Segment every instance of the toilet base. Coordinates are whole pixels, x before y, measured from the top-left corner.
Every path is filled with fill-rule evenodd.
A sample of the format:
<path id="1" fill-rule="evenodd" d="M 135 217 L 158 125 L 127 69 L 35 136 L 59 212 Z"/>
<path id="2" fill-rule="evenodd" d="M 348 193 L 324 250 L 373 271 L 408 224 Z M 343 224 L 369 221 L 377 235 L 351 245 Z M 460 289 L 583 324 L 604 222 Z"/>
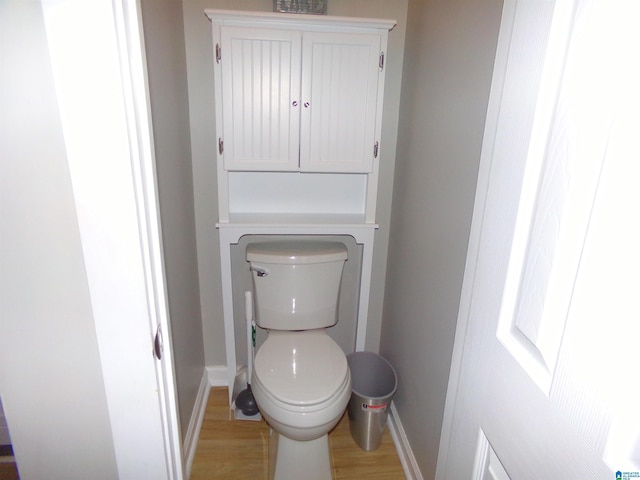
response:
<path id="1" fill-rule="evenodd" d="M 269 480 L 331 480 L 332 476 L 328 438 L 327 433 L 318 439 L 307 441 L 300 441 L 292 440 L 271 429 L 269 444 Z"/>

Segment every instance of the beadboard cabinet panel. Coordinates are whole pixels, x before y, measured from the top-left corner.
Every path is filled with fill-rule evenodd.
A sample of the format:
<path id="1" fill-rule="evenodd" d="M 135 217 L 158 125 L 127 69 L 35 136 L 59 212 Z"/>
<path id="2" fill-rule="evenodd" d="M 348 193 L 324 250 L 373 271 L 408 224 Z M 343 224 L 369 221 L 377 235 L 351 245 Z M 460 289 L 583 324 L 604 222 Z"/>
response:
<path id="1" fill-rule="evenodd" d="M 223 151 L 224 165 L 226 170 L 275 171 L 294 171 L 298 169 L 300 70 L 301 33 L 297 31 L 248 28 L 222 26 L 221 34 L 220 62 L 222 66 L 222 133 L 219 149 Z"/>
<path id="2" fill-rule="evenodd" d="M 305 31 L 301 29 L 260 28 L 222 25 L 220 29 L 220 40 L 216 60 L 221 73 L 222 135 L 218 138 L 225 171 L 285 171 L 347 173 L 371 173 L 378 148 L 376 133 L 379 129 L 378 103 L 381 99 L 379 89 L 383 75 L 382 41 L 379 33 L 350 33 L 330 31 Z"/>
<path id="3" fill-rule="evenodd" d="M 349 172 L 366 173 L 371 171 L 374 157 L 378 78 L 380 74 L 380 35 L 313 32 L 305 32 L 303 37 L 302 60 L 302 90 L 303 106 L 301 115 L 300 170 L 314 172 Z"/>

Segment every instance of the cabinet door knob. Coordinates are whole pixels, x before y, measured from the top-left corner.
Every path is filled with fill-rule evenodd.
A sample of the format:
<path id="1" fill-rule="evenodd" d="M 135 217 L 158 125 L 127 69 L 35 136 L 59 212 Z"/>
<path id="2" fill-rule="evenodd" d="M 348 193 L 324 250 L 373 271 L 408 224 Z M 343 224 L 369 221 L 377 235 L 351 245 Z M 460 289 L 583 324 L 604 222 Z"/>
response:
<path id="1" fill-rule="evenodd" d="M 310 104 L 309 102 L 304 102 L 304 107 L 307 108 L 311 105 Z"/>
<path id="2" fill-rule="evenodd" d="M 295 99 L 292 103 L 292 106 L 296 107 L 298 104 L 298 103 Z"/>

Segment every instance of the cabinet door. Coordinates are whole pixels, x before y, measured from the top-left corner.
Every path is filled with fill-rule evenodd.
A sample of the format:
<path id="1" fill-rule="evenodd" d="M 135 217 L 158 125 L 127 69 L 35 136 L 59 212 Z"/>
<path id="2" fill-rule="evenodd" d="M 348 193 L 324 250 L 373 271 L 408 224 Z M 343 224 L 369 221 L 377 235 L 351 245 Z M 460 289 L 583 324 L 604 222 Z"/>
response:
<path id="1" fill-rule="evenodd" d="M 222 115 L 223 119 L 222 134 L 224 166 L 225 170 L 245 170 L 294 171 L 298 169 L 298 160 L 300 100 L 300 67 L 301 33 L 296 31 L 253 28 L 227 27 L 222 26 L 221 31 L 221 56 L 220 63 L 222 83 Z"/>
<path id="2" fill-rule="evenodd" d="M 348 34 L 305 32 L 303 37 L 302 70 L 302 95 L 300 151 L 300 170 L 311 172 L 357 172 L 366 173 L 372 171 L 374 155 L 378 85 L 380 74 L 380 36 L 370 34 Z"/>

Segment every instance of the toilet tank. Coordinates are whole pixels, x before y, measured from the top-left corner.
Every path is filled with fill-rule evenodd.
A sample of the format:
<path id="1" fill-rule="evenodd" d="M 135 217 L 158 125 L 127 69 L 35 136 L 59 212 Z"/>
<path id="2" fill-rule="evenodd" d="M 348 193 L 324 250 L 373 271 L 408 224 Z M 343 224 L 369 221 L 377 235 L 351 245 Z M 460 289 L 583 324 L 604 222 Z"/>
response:
<path id="1" fill-rule="evenodd" d="M 344 264 L 347 259 L 347 248 L 340 242 L 303 241 L 283 241 L 277 242 L 254 243 L 247 245 L 246 259 L 250 264 L 253 283 L 256 324 L 265 329 L 282 330 L 305 330 L 329 327 L 337 323 L 337 312 L 340 286 Z"/>

